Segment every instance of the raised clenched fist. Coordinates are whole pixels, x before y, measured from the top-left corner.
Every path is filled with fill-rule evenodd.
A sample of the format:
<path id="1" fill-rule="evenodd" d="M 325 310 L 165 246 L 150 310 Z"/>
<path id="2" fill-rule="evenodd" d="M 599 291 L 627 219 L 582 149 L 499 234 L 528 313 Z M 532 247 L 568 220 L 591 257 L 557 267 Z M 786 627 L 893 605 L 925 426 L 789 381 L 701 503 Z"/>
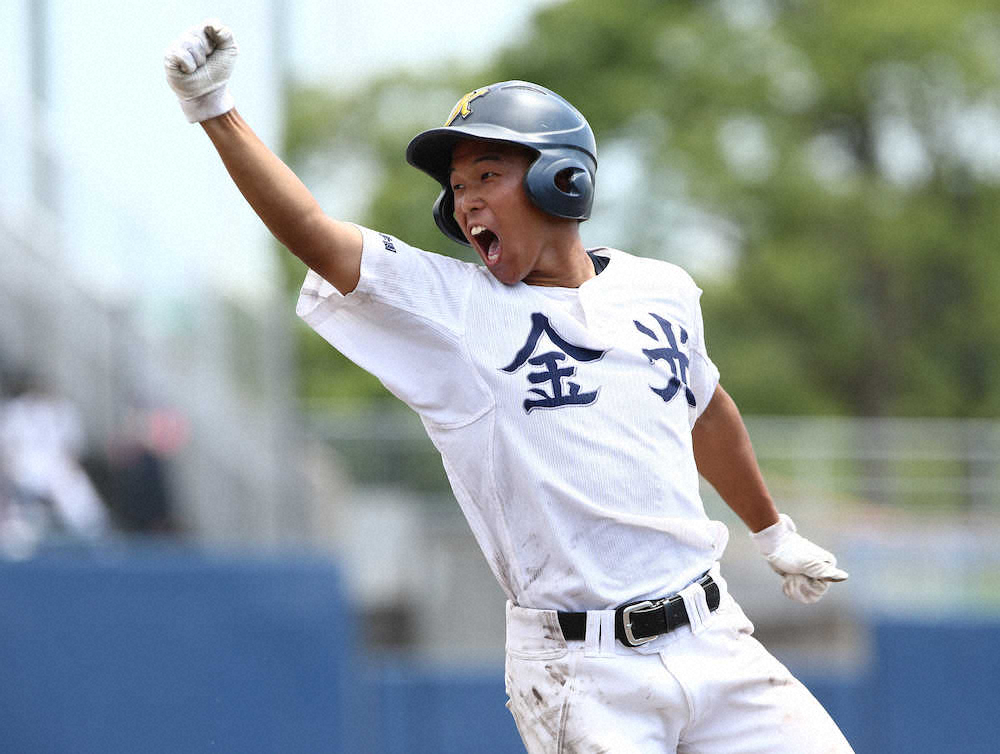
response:
<path id="1" fill-rule="evenodd" d="M 234 107 L 234 101 L 227 88 L 227 84 L 233 69 L 238 50 L 231 30 L 216 20 L 208 20 L 187 30 L 169 46 L 165 53 L 164 60 L 167 81 L 178 97 L 182 108 L 189 122 L 198 122 L 221 115 Z"/>

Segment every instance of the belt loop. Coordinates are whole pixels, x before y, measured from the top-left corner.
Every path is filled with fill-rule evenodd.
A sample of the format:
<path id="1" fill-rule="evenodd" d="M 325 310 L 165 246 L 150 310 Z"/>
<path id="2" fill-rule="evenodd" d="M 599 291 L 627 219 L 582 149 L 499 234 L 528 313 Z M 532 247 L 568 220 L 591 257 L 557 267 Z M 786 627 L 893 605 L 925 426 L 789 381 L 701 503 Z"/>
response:
<path id="1" fill-rule="evenodd" d="M 586 626 L 584 656 L 589 657 L 596 657 L 601 655 L 601 616 L 599 611 L 588 611 L 586 614 Z"/>
<path id="2" fill-rule="evenodd" d="M 586 629 L 584 653 L 585 657 L 613 657 L 618 655 L 615 644 L 615 611 L 604 610 L 600 611 L 587 611 Z"/>
<path id="3" fill-rule="evenodd" d="M 615 621 L 616 613 L 612 610 L 600 611 L 601 621 L 601 629 L 600 650 L 601 656 L 610 657 L 617 656 L 617 649 L 615 643 L 616 638 L 615 631 Z"/>
<path id="4" fill-rule="evenodd" d="M 678 593 L 683 600 L 688 617 L 691 630 L 694 635 L 698 635 L 708 628 L 707 623 L 711 615 L 707 602 L 705 590 L 699 581 L 690 584 Z"/>

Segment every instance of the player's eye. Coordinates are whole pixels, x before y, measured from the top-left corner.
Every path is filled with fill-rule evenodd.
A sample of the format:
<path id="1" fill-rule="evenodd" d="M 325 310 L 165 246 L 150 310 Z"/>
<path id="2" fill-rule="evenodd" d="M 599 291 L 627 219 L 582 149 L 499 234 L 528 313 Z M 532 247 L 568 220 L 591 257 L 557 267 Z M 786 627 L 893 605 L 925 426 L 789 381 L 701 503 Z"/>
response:
<path id="1" fill-rule="evenodd" d="M 461 189 L 464 188 L 464 184 L 461 184 L 457 183 L 452 185 L 452 192 L 456 192 Z"/>
<path id="2" fill-rule="evenodd" d="M 490 178 L 495 177 L 499 174 L 493 171 L 487 171 L 482 174 L 481 179 L 485 181 Z"/>

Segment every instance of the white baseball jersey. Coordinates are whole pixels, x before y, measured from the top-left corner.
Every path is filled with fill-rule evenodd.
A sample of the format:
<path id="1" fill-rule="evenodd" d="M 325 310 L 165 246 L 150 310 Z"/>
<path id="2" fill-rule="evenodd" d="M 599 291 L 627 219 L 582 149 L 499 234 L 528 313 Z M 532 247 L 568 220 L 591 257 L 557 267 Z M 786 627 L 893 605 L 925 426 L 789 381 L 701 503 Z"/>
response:
<path id="1" fill-rule="evenodd" d="M 498 581 L 514 605 L 572 611 L 609 609 L 625 602 L 674 593 L 710 569 L 721 555 L 728 538 L 726 526 L 705 516 L 692 449 L 691 427 L 716 390 L 718 372 L 706 353 L 697 285 L 675 265 L 610 249 L 594 250 L 609 260 L 606 269 L 577 289 L 501 284 L 484 267 L 416 249 L 387 235 L 365 229 L 360 282 L 346 297 L 314 272 L 307 274 L 296 312 L 333 346 L 376 377 L 419 414 L 443 460 L 453 491 Z"/>

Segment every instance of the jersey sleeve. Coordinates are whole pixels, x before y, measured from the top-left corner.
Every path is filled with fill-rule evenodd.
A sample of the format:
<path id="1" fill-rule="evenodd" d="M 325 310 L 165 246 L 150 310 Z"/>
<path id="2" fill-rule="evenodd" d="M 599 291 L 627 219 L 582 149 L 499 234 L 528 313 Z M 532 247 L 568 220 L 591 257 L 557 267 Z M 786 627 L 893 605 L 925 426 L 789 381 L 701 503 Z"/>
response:
<path id="1" fill-rule="evenodd" d="M 313 270 L 308 272 L 297 301 L 296 312 L 309 326 L 354 363 L 377 377 L 388 389 L 428 421 L 445 426 L 460 425 L 477 419 L 492 405 L 491 398 L 471 362 L 465 344 L 465 312 L 475 273 L 475 267 L 451 258 L 416 249 L 391 236 L 361 227 L 363 239 L 360 280 L 355 290 L 345 296 Z"/>
<path id="2" fill-rule="evenodd" d="M 691 309 L 692 313 L 693 332 L 691 337 L 690 352 L 690 386 L 695 395 L 696 403 L 695 420 L 700 416 L 710 401 L 720 380 L 719 370 L 709 357 L 706 346 L 703 319 L 700 303 L 702 291 L 692 280 L 693 293 Z"/>

